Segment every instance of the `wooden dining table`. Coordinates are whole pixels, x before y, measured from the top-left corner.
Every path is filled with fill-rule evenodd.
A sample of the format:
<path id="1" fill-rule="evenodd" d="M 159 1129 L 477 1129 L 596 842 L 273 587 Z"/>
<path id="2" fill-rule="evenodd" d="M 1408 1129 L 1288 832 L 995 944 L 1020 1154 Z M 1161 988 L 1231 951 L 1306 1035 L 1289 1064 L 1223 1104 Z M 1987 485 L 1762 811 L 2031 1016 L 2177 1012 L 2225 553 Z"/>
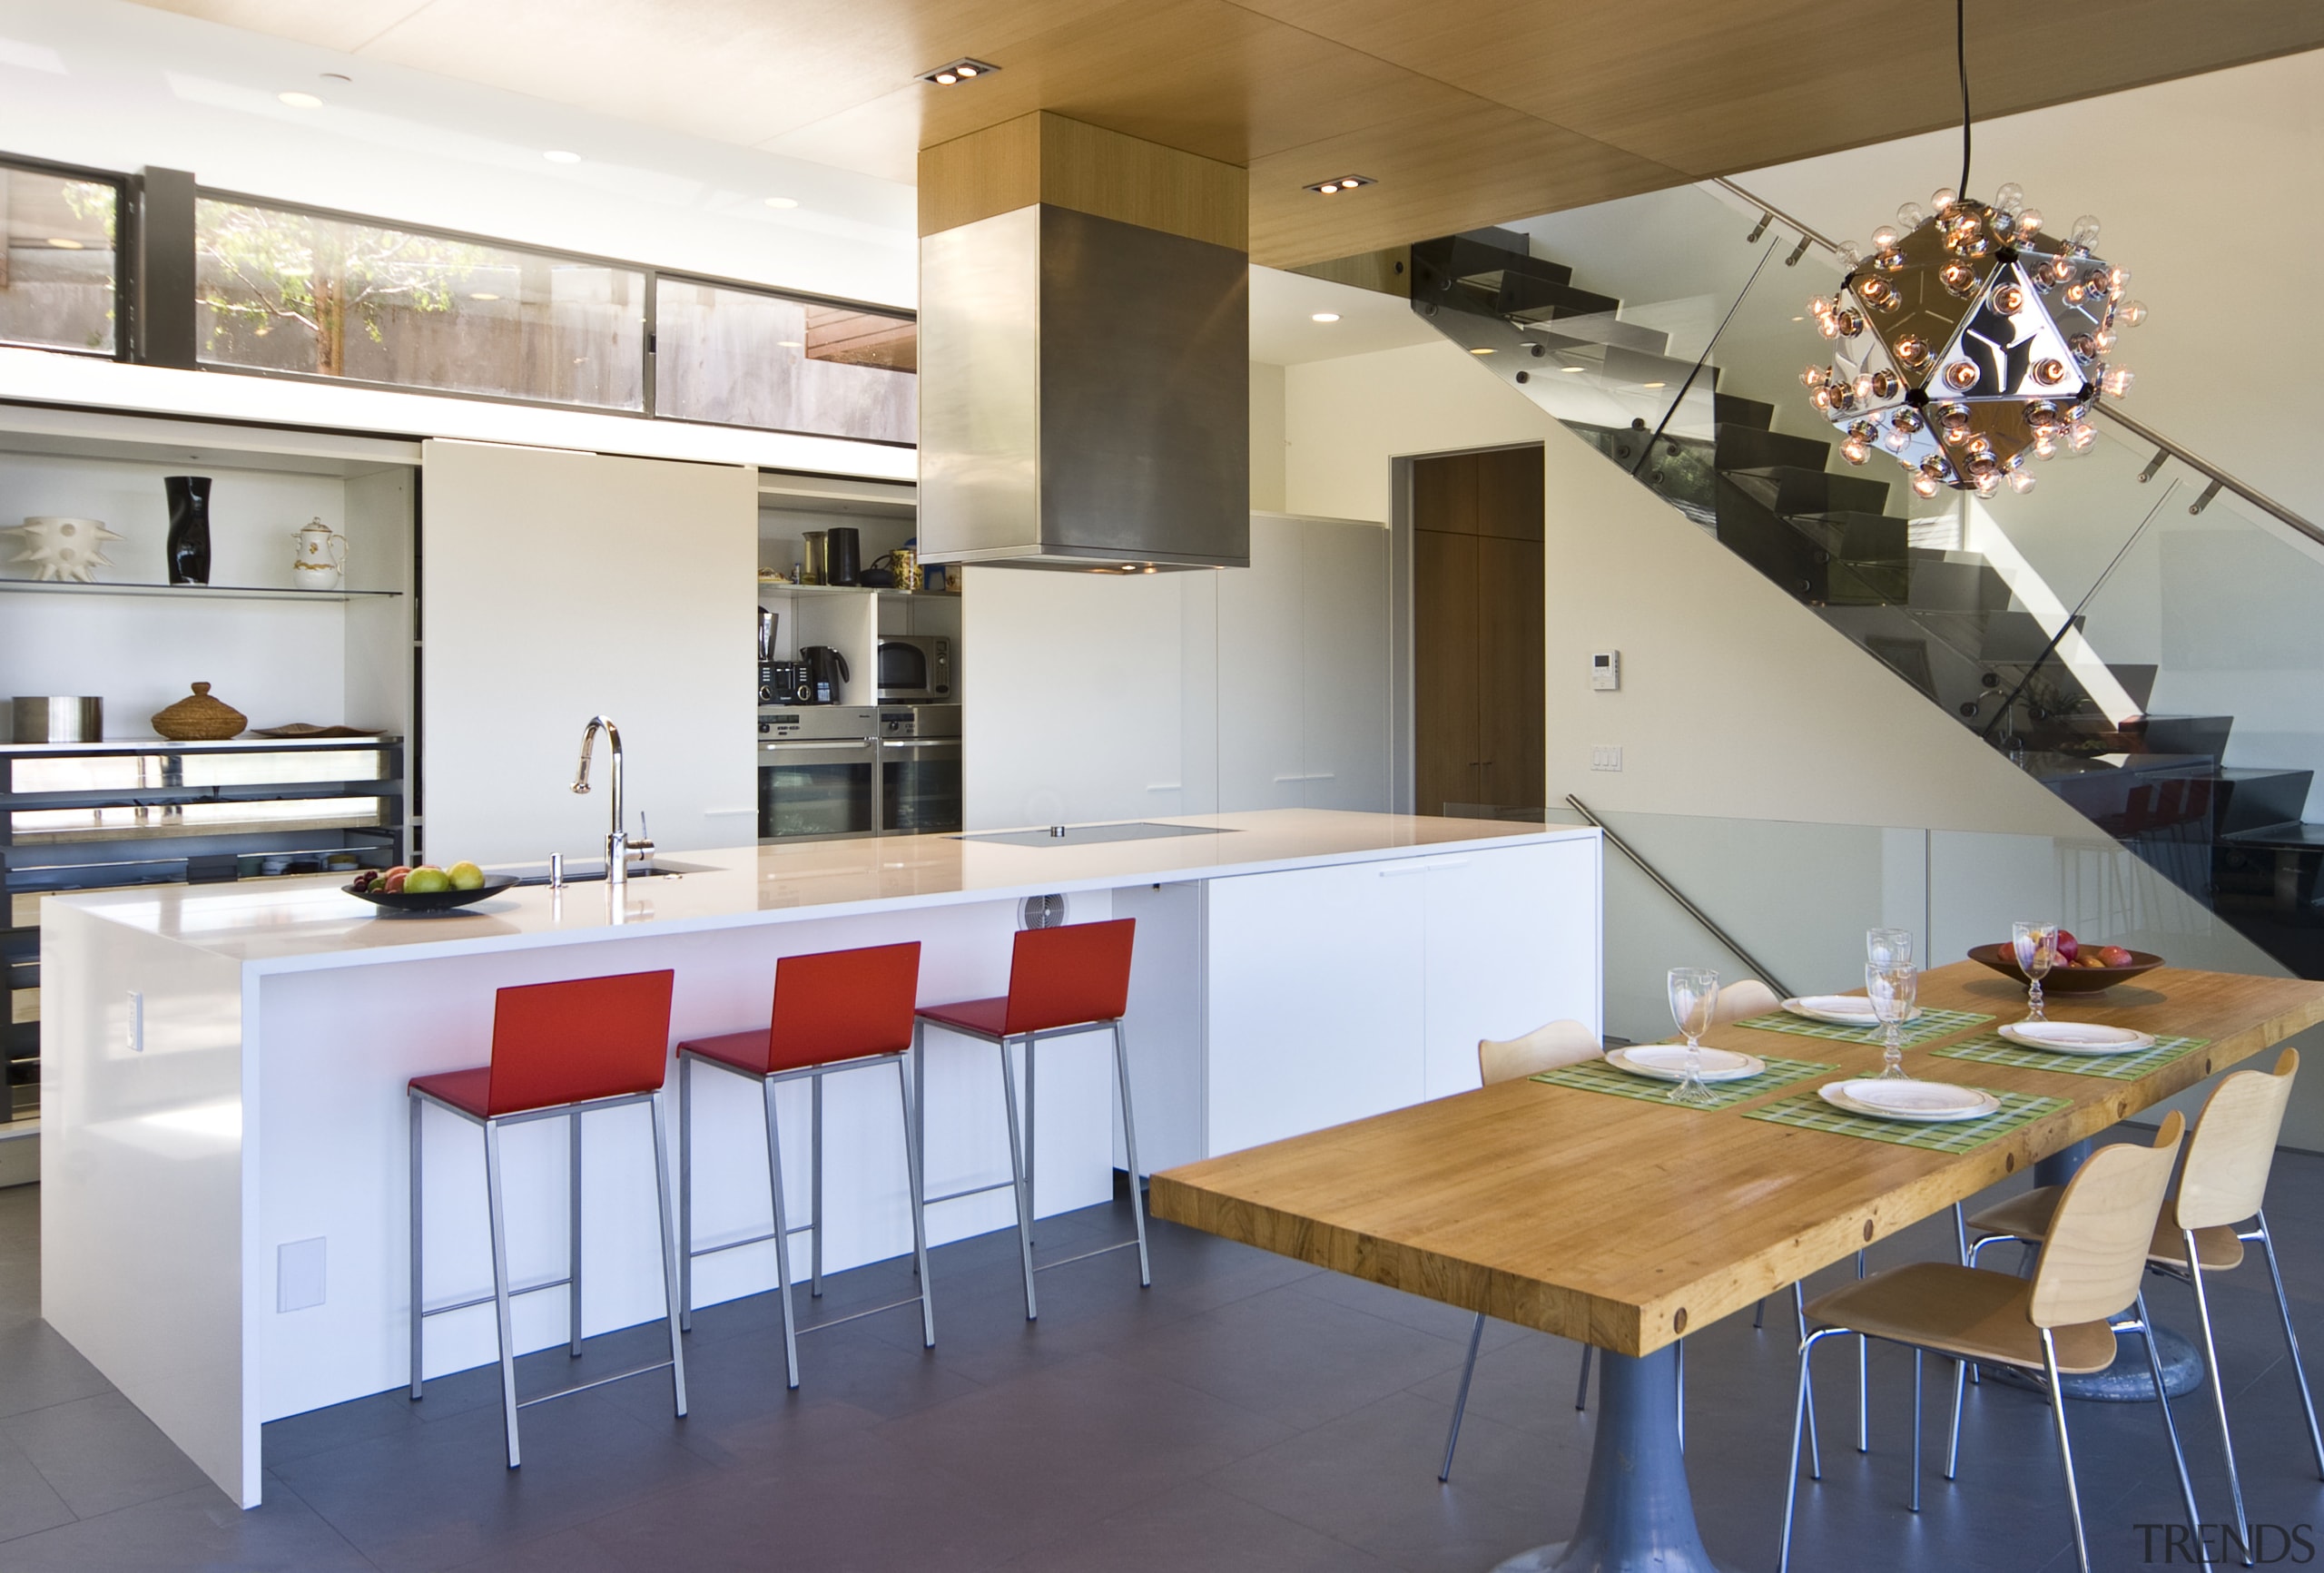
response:
<path id="1" fill-rule="evenodd" d="M 1600 1414 L 1580 1519 L 1570 1539 L 1503 1563 L 1502 1568 L 1716 1573 L 1699 1536 L 1685 1474 L 1678 1415 L 1677 1341 L 2038 1163 L 2053 1182 L 2097 1133 L 2324 1019 L 2324 982 L 2163 968 L 2097 994 L 2049 993 L 2048 1016 L 2209 1041 L 2133 1080 L 1939 1057 L 2026 1014 L 2024 986 L 1968 960 L 1923 974 L 1920 1007 L 1985 1017 L 1905 1052 L 1910 1077 L 2062 1100 L 2061 1106 L 1965 1151 L 1942 1152 L 1746 1117 L 1822 1083 L 1879 1071 L 1878 1032 L 1827 1039 L 1730 1024 L 1706 1035 L 1707 1045 L 1837 1067 L 1715 1111 L 1521 1078 L 1154 1174 L 1149 1205 L 1155 1215 L 1317 1265 L 1595 1346 L 1604 1352 Z"/>

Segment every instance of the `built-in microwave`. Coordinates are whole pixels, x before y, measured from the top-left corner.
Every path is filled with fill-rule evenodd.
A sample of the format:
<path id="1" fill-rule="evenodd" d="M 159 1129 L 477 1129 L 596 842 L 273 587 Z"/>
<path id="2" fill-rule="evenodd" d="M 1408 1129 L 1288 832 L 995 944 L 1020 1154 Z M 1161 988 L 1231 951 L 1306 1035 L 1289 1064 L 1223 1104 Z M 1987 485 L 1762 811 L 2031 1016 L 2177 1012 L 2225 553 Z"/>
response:
<path id="1" fill-rule="evenodd" d="M 952 703 L 955 699 L 951 640 L 948 637 L 899 634 L 880 636 L 876 657 L 878 702 L 882 704 L 903 703 Z"/>

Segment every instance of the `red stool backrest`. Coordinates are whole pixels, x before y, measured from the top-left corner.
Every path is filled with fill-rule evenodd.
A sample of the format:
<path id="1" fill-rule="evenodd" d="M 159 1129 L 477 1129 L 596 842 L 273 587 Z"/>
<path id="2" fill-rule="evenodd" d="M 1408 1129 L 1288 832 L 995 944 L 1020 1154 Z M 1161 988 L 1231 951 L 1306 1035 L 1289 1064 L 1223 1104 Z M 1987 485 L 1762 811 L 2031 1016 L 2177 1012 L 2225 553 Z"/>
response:
<path id="1" fill-rule="evenodd" d="M 778 961 L 767 1068 L 772 1072 L 901 1051 L 911 1046 L 921 943 L 916 941 L 878 947 L 783 957 Z"/>
<path id="2" fill-rule="evenodd" d="M 501 988 L 497 992 L 487 1112 L 493 1117 L 545 1106 L 657 1090 L 665 1084 L 675 974 L 663 970 Z"/>
<path id="3" fill-rule="evenodd" d="M 1124 919 L 1016 933 L 1003 1032 L 1008 1036 L 1119 1018 L 1126 1012 L 1130 977 L 1135 919 Z"/>

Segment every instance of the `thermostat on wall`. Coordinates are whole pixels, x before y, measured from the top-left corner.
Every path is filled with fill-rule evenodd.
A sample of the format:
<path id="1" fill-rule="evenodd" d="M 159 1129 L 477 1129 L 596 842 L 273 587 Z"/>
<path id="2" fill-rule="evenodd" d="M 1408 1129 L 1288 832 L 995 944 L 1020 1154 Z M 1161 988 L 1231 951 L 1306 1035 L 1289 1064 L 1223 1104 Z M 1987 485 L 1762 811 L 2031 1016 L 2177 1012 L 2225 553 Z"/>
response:
<path id="1" fill-rule="evenodd" d="M 1593 653 L 1591 659 L 1591 687 L 1597 691 L 1618 691 L 1620 687 L 1620 652 L 1610 650 Z"/>

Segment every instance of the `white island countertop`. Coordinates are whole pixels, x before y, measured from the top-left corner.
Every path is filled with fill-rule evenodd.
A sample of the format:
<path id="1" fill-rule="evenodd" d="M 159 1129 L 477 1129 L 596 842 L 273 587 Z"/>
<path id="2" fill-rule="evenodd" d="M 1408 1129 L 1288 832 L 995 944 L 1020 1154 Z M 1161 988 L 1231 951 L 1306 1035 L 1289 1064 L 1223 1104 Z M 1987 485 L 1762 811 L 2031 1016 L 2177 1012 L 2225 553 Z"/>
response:
<path id="1" fill-rule="evenodd" d="M 1594 838 L 1590 828 L 1332 811 L 1286 809 L 1136 821 L 1193 827 L 1207 833 L 1029 846 L 944 834 L 844 839 L 671 853 L 665 860 L 701 871 L 631 880 L 618 912 L 604 881 L 515 888 L 447 916 L 389 916 L 343 891 L 343 873 L 249 884 L 167 886 L 52 898 L 108 920 L 241 962 L 257 973 L 279 973 L 613 939 L 648 930 L 665 934 L 1150 883 L 1169 883 L 1362 860 L 1430 857 L 1468 847 Z"/>

